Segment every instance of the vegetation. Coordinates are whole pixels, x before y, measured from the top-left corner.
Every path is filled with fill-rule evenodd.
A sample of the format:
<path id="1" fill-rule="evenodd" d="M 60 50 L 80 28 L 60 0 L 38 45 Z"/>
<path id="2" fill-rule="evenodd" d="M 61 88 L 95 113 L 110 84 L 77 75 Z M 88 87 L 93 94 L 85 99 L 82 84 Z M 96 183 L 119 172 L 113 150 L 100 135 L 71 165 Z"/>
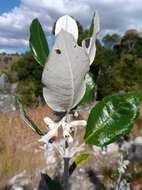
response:
<path id="1" fill-rule="evenodd" d="M 47 53 L 42 55 L 46 42 L 45 36 L 39 21 L 34 19 L 30 27 L 30 39 L 29 43 L 34 57 L 40 65 L 45 65 L 42 75 L 42 83 L 44 84 L 43 93 L 44 98 L 48 106 L 53 110 L 57 112 L 64 112 L 65 114 L 63 118 L 59 122 L 55 122 L 49 117 L 44 118 L 44 121 L 48 127 L 48 132 L 44 133 L 28 115 L 19 102 L 21 116 L 23 120 L 27 125 L 29 127 L 41 137 L 40 141 L 48 145 L 50 142 L 64 161 L 64 169 L 63 176 L 62 189 L 56 182 L 56 181 L 46 174 L 47 178 L 47 187 L 51 190 L 60 189 L 69 190 L 69 178 L 78 165 L 88 159 L 91 154 L 85 151 L 85 145 L 94 145 L 103 148 L 112 143 L 120 139 L 120 137 L 127 135 L 131 130 L 139 114 L 139 109 L 142 98 L 142 93 L 139 91 L 133 91 L 126 93 L 117 93 L 110 96 L 106 96 L 93 107 L 90 112 L 87 120 L 79 120 L 73 121 L 69 118 L 73 117 L 72 109 L 76 107 L 81 100 L 86 103 L 90 103 L 91 92 L 94 92 L 94 81 L 89 74 L 89 81 L 86 77 L 94 60 L 96 53 L 96 39 L 97 35 L 100 30 L 100 21 L 97 13 L 93 16 L 93 21 L 87 33 L 87 40 L 86 38 L 81 42 L 82 46 L 78 47 L 78 29 L 77 24 L 74 19 L 66 15 L 58 19 L 55 26 L 55 40 L 53 49 L 49 53 L 49 59 Z M 137 43 L 137 36 L 133 30 L 133 40 L 129 38 L 130 34 L 125 34 L 123 41 L 125 45 L 124 51 L 122 51 L 121 46 L 117 44 L 119 38 L 118 35 L 113 35 L 115 39 L 110 38 L 111 42 L 114 41 L 112 56 L 114 56 L 114 46 L 118 45 L 121 54 L 133 52 L 133 49 Z M 120 159 L 118 163 L 118 177 L 116 185 L 116 189 L 122 189 L 121 187 L 125 186 L 130 187 L 126 180 L 121 180 L 129 162 L 129 160 L 124 160 L 124 156 L 121 151 Z M 80 145 L 80 136 L 77 135 L 77 129 L 76 127 L 81 125 L 85 127 L 85 134 L 83 143 Z M 60 138 L 58 131 L 59 128 L 62 128 L 62 138 L 63 144 L 57 144 L 55 138 Z M 118 57 L 117 52 L 114 61 L 121 60 L 121 55 Z M 97 84 L 100 73 L 99 71 L 95 78 Z M 133 58 L 128 60 L 128 65 L 133 62 Z M 41 48 L 36 44 L 39 40 Z M 72 159 L 74 160 L 72 164 L 69 163 Z M 109 61 L 107 67 L 111 66 Z M 96 75 L 91 68 L 93 75 Z M 46 47 L 48 53 L 48 44 Z M 74 141 L 78 139 L 77 143 Z M 86 88 L 82 85 L 85 84 Z"/>
<path id="2" fill-rule="evenodd" d="M 75 165 L 75 167 L 88 158 L 90 154 L 85 152 L 76 157 L 76 154 L 83 150 L 81 148 L 85 145 L 95 145 L 103 148 L 107 145 L 117 140 L 121 137 L 129 133 L 132 128 L 134 123 L 138 116 L 139 105 L 142 99 L 142 95 L 139 91 L 134 91 L 127 93 L 118 93 L 104 98 L 104 96 L 115 92 L 141 89 L 141 63 L 141 58 L 137 51 L 140 47 L 140 43 L 141 38 L 137 32 L 133 30 L 127 32 L 121 40 L 119 44 L 118 35 L 112 35 L 114 39 L 110 38 L 111 42 L 111 46 L 103 47 L 99 41 L 97 41 L 98 50 L 101 50 L 97 55 L 97 60 L 91 67 L 91 71 L 98 87 L 98 98 L 103 100 L 98 103 L 90 112 L 88 120 L 76 120 L 77 126 L 81 126 L 80 122 L 84 122 L 85 130 L 84 143 L 78 146 L 74 143 L 75 139 L 79 137 L 74 133 L 75 129 L 73 124 L 74 122 L 69 119 L 73 116 L 71 110 L 75 106 L 80 102 L 83 96 L 78 95 L 80 99 L 79 101 L 76 94 L 74 101 L 74 93 L 70 92 L 70 97 L 67 89 L 68 85 L 61 77 L 62 73 L 57 68 L 55 64 L 58 60 L 59 55 L 56 57 L 54 52 L 49 53 L 52 59 L 48 59 L 55 65 L 49 64 L 48 69 L 44 69 L 44 80 L 43 79 L 44 89 L 48 89 L 48 92 L 44 97 L 46 97 L 50 92 L 52 96 L 54 95 L 53 102 L 51 98 L 45 100 L 49 106 L 51 102 L 54 111 L 64 111 L 68 113 L 58 123 L 54 122 L 50 117 L 43 118 L 49 129 L 46 135 L 40 132 L 36 124 L 36 120 L 34 121 L 26 113 L 22 107 L 20 108 L 22 118 L 30 128 L 31 128 L 41 136 L 40 141 L 48 144 L 52 141 L 52 145 L 56 144 L 54 137 L 58 137 L 58 127 L 62 128 L 62 136 L 65 146 L 59 145 L 58 150 L 63 150 L 60 148 L 64 147 L 63 151 L 58 151 L 64 160 L 64 172 L 63 176 L 64 180 L 64 189 L 68 189 L 68 181 L 71 167 Z M 18 82 L 17 90 L 19 99 L 23 104 L 30 105 L 38 102 L 38 97 L 41 96 L 41 87 L 42 89 L 41 79 L 42 67 L 35 63 L 30 53 L 26 53 L 20 60 L 12 65 L 11 70 L 15 72 L 16 74 L 15 82 Z M 39 40 L 41 44 L 45 44 L 45 37 L 43 31 L 41 39 L 41 33 L 42 29 L 39 25 L 38 19 L 34 26 L 32 22 L 30 33 L 30 46 L 37 62 L 42 65 L 45 64 L 47 59 L 45 55 L 41 56 L 40 52 L 42 49 L 34 42 Z M 89 45 L 92 52 L 87 52 L 88 48 L 86 44 L 82 48 L 84 58 L 88 54 L 89 59 L 84 64 L 85 71 L 84 76 L 88 74 L 88 64 L 92 57 L 91 53 L 93 52 L 95 57 L 95 47 L 93 42 L 96 40 L 97 30 L 94 29 L 97 25 L 93 22 L 93 36 L 91 30 L 91 29 L 84 31 L 84 36 L 89 37 L 92 35 Z M 120 159 L 122 167 L 117 169 L 119 173 L 117 185 L 119 188 L 122 175 L 125 171 L 127 164 L 121 162 L 126 160 Z M 5 162 L 0 166 L 3 174 L 9 174 L 9 169 L 13 166 L 12 162 Z M 3 145 L 0 149 L 1 152 L 7 152 L 1 160 L 9 160 L 9 153 L 5 144 L 2 140 Z M 72 49 L 68 48 L 64 49 L 54 49 L 56 53 L 60 55 L 63 50 L 67 55 L 70 55 L 71 51 L 74 52 L 74 48 Z M 71 35 L 63 31 L 61 32 L 62 38 L 59 40 L 60 44 L 66 35 L 70 36 L 67 44 L 71 45 L 73 39 Z M 84 81 L 83 72 L 78 66 L 78 79 Z M 80 54 L 80 58 L 75 63 L 74 59 L 70 60 L 72 64 L 71 66 L 78 61 L 78 65 L 82 66 L 83 62 Z M 51 185 L 50 189 L 54 189 L 55 181 L 49 178 L 47 182 Z M 104 167 L 104 172 L 109 175 L 114 172 Z M 63 67 L 66 61 L 63 55 L 60 59 Z M 93 87 L 89 86 L 86 92 L 90 91 L 94 91 L 94 84 Z M 76 158 L 71 166 L 69 162 L 71 158 Z M 70 100 L 65 105 L 63 104 L 67 96 Z M 47 71 L 52 71 L 53 77 L 49 80 L 51 73 Z M 75 77 L 73 72 L 70 78 L 74 82 L 73 73 Z M 79 49 L 76 42 L 75 49 Z M 80 44 L 84 37 L 80 38 Z M 44 81 L 49 81 L 51 83 L 44 83 Z M 56 38 L 55 45 L 57 42 L 58 35 Z M 108 43 L 109 39 L 108 37 L 106 43 Z M 54 73 L 54 69 L 58 71 Z M 136 75 L 132 73 L 136 71 Z M 76 84 L 76 92 L 78 86 Z M 115 175 L 111 177 L 115 179 Z M 59 93 L 63 90 L 64 93 Z M 88 84 L 86 81 L 86 87 Z M 74 149 L 72 152 L 72 146 Z M 113 46 L 112 41 L 114 41 Z M 58 101 L 56 100 L 60 97 Z"/>
<path id="3" fill-rule="evenodd" d="M 99 64 L 100 71 L 99 75 L 97 79 L 98 91 L 98 99 L 100 99 L 108 95 L 115 93 L 115 92 L 124 91 L 126 92 L 132 90 L 142 90 L 142 54 L 141 50 L 142 48 L 142 39 L 139 34 L 139 33 L 134 30 L 128 30 L 121 39 L 120 43 L 116 45 L 115 44 L 113 48 L 108 48 L 102 47 L 98 48 L 94 66 Z M 92 68 L 92 72 L 94 73 L 94 71 Z"/>
<path id="4" fill-rule="evenodd" d="M 36 103 L 39 103 L 39 97 L 43 96 L 42 95 L 42 86 L 41 81 L 42 67 L 38 64 L 36 64 L 36 62 L 29 51 L 25 55 L 11 66 L 11 69 L 13 73 L 16 73 L 16 79 L 18 83 L 17 90 L 17 95 L 18 97 L 24 105 L 28 105 L 26 106 L 32 105 Z"/>
<path id="5" fill-rule="evenodd" d="M 13 176 L 25 170 L 30 174 L 35 174 L 35 168 L 39 167 L 44 168 L 45 166 L 45 161 L 42 153 L 41 152 L 35 153 L 34 149 L 38 148 L 37 144 L 32 142 L 38 140 L 38 138 L 30 129 L 26 128 L 24 123 L 21 120 L 19 113 L 14 112 L 16 113 L 9 113 L 7 114 L 1 113 L 0 118 L 0 172 L 0 189 L 4 189 L 2 188 L 7 184 L 9 179 Z M 47 113 L 52 116 L 52 113 L 49 113 L 49 109 L 46 107 L 39 107 L 35 109 L 33 109 L 28 112 L 38 125 L 42 126 L 42 128 L 45 128 L 44 124 L 41 120 L 41 118 L 45 117 Z"/>
<path id="6" fill-rule="evenodd" d="M 91 67 L 91 73 L 92 73 L 97 85 L 97 94 L 97 99 L 100 100 L 107 95 L 110 95 L 117 92 L 126 92 L 132 90 L 142 90 L 142 38 L 139 33 L 135 30 L 129 30 L 121 37 L 117 34 L 106 34 L 101 42 L 97 39 L 97 50 L 95 60 Z M 9 77 L 12 82 L 18 81 L 17 93 L 22 103 L 28 106 L 39 103 L 39 97 L 42 97 L 42 93 L 41 74 L 43 69 L 40 65 L 36 63 L 35 59 L 34 59 L 29 51 L 23 55 L 17 60 L 12 65 L 11 69 L 7 65 L 8 69 L 4 71 Z M 77 21 L 79 31 L 79 35 L 78 42 L 81 46 L 82 40 L 88 38 L 91 34 L 91 28 L 84 30 L 81 24 Z M 53 33 L 55 28 L 53 27 Z"/>

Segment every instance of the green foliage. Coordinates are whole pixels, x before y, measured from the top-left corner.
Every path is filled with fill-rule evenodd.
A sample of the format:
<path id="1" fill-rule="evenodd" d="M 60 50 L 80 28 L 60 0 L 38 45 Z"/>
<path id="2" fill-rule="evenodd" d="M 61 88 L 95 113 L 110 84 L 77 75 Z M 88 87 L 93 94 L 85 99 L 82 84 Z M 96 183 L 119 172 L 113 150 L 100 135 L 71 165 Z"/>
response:
<path id="1" fill-rule="evenodd" d="M 24 109 L 21 103 L 19 102 L 18 102 L 20 110 L 20 113 L 23 120 L 28 126 L 29 127 L 34 131 L 40 136 L 46 135 L 45 134 L 45 132 L 44 132 L 39 128 L 38 127 L 34 122 L 27 114 Z"/>
<path id="2" fill-rule="evenodd" d="M 82 164 L 86 162 L 92 155 L 92 153 L 87 152 L 83 152 L 75 156 L 69 168 L 69 175 L 73 175 L 72 174 L 77 167 Z"/>
<path id="3" fill-rule="evenodd" d="M 106 96 L 121 91 L 127 92 L 133 90 L 142 90 L 142 74 L 141 76 L 142 70 L 142 39 L 139 34 L 136 30 L 128 30 L 124 35 L 121 40 L 119 44 L 115 45 L 114 48 L 110 49 L 101 46 L 101 44 L 97 44 L 97 51 L 96 55 L 95 62 L 91 67 L 91 71 L 96 79 L 97 80 L 96 85 L 97 83 L 97 99 L 101 99 Z M 99 69 L 99 75 L 96 71 L 97 66 Z"/>
<path id="4" fill-rule="evenodd" d="M 23 105 L 31 106 L 30 105 L 40 102 L 39 101 L 39 97 L 42 97 L 42 86 L 41 82 L 42 68 L 39 64 L 36 64 L 36 62 L 32 56 L 33 55 L 29 52 L 27 53 L 26 53 L 16 62 L 11 66 L 11 71 L 15 73 L 16 73 L 17 83 L 18 81 L 17 91 L 17 95 Z"/>
<path id="5" fill-rule="evenodd" d="M 111 35 L 109 34 L 107 34 L 103 37 L 102 42 L 104 43 L 104 47 L 109 48 L 113 48 L 114 46 L 115 45 L 119 43 L 121 39 L 119 35 L 115 33 Z"/>
<path id="6" fill-rule="evenodd" d="M 39 83 L 31 78 L 27 78 L 27 79 L 19 81 L 17 87 L 17 96 L 22 103 L 23 105 L 30 106 L 36 103 L 38 103 L 38 95 L 42 93 L 39 93 L 40 90 L 38 89 L 41 88 L 40 84 L 37 84 Z"/>
<path id="7" fill-rule="evenodd" d="M 123 135 L 129 133 L 138 115 L 138 111 L 139 105 L 142 99 L 142 94 L 139 92 L 135 91 L 133 92 L 122 94 L 117 94 L 110 96 L 105 97 L 102 101 L 101 101 L 92 109 L 88 119 L 87 124 L 85 136 L 84 138 L 86 143 L 89 144 L 100 146 L 104 146 L 109 144 L 117 140 Z"/>
<path id="8" fill-rule="evenodd" d="M 94 20 L 95 14 L 94 12 L 91 24 L 89 27 L 89 29 L 88 27 L 85 31 L 82 26 L 79 22 L 80 21 L 76 21 L 78 26 L 79 33 L 78 44 L 81 45 L 82 45 L 82 41 L 85 39 L 91 38 L 93 34 L 94 28 Z"/>
<path id="9" fill-rule="evenodd" d="M 78 39 L 78 43 L 81 47 L 83 39 L 87 38 L 88 34 L 88 30 L 84 30 L 83 27 L 79 22 L 79 21 L 76 20 L 78 28 L 79 34 Z"/>
<path id="10" fill-rule="evenodd" d="M 115 93 L 122 91 L 127 92 L 131 90 L 142 90 L 142 74 L 141 76 L 142 70 L 142 39 L 139 34 L 136 30 L 128 30 L 122 37 L 120 42 L 112 48 L 110 49 L 103 47 L 102 46 L 98 39 L 97 42 L 97 48 L 95 60 L 91 67 L 90 71 L 93 75 L 93 78 L 97 87 L 97 99 L 100 100 L 106 96 Z M 12 66 L 16 67 L 11 73 L 8 71 L 10 78 L 15 81 L 17 76 L 18 82 L 18 92 L 23 104 L 30 105 L 38 102 L 38 97 L 42 95 L 42 86 L 40 81 L 41 79 L 42 68 L 40 66 L 36 66 L 36 61 L 32 58 L 31 54 L 28 53 L 22 57 L 19 61 Z M 79 37 L 78 42 L 81 46 L 82 40 L 90 36 L 92 24 L 89 29 L 85 30 L 84 29 L 81 24 L 77 20 L 77 24 L 79 29 Z M 117 37 L 119 35 L 113 34 Z M 27 86 L 31 86 L 28 88 Z"/>
<path id="11" fill-rule="evenodd" d="M 111 64 L 106 65 L 107 63 L 103 65 L 102 65 L 100 74 L 97 80 L 98 88 L 98 95 L 99 99 L 100 99 L 108 95 L 121 91 L 127 92 L 133 90 L 142 90 L 142 74 L 141 76 L 142 70 L 142 59 L 138 58 L 137 58 L 131 54 L 122 54 L 121 57 Z"/>
<path id="12" fill-rule="evenodd" d="M 78 104 L 82 104 L 91 103 L 94 99 L 95 87 L 95 83 L 93 77 L 91 73 L 87 73 L 85 77 L 86 87 L 85 95 L 83 97 L 80 103 Z"/>
<path id="13" fill-rule="evenodd" d="M 126 32 L 122 38 L 121 43 L 121 45 L 120 43 L 122 50 L 123 48 L 123 52 L 129 52 L 129 53 L 133 51 L 134 48 L 135 50 L 135 46 L 138 41 L 139 44 L 139 41 L 141 38 L 139 35 L 138 31 L 133 29 L 131 29 L 127 31 Z"/>
<path id="14" fill-rule="evenodd" d="M 37 20 L 39 19 L 34 19 L 31 24 L 30 29 L 30 34 L 29 45 L 33 54 L 33 55 L 35 59 L 39 64 L 44 65 L 46 63 L 49 52 L 48 43 L 47 43 L 45 35 L 41 25 L 39 21 Z"/>
<path id="15" fill-rule="evenodd" d="M 88 160 L 91 156 L 92 154 L 88 152 L 83 152 L 79 154 L 75 157 L 73 162 L 75 162 L 77 166 L 82 164 Z"/>
<path id="16" fill-rule="evenodd" d="M 57 181 L 51 178 L 49 178 L 51 177 L 46 174 L 42 173 L 41 174 L 41 178 L 43 182 L 44 180 L 44 184 L 42 184 L 41 183 L 41 188 L 42 186 L 43 185 L 44 188 L 45 186 L 47 190 L 61 190 L 62 189 L 60 183 Z"/>

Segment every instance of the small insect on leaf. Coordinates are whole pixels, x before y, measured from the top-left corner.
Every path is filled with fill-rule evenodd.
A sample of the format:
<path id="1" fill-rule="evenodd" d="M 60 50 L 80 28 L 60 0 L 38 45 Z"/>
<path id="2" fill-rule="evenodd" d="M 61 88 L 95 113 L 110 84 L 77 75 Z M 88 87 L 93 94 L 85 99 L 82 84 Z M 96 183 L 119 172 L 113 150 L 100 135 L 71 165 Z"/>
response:
<path id="1" fill-rule="evenodd" d="M 57 54 L 61 54 L 61 50 L 59 49 L 55 49 L 55 50 Z"/>

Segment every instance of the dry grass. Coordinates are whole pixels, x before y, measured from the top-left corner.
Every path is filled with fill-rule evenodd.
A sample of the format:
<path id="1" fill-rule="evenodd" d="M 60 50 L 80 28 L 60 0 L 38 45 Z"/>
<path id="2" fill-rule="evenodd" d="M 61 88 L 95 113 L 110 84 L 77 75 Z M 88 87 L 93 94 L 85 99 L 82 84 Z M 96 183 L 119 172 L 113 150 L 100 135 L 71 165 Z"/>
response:
<path id="1" fill-rule="evenodd" d="M 44 167 L 45 163 L 42 153 L 35 153 L 35 149 L 39 147 L 40 143 L 39 145 L 38 140 L 39 136 L 33 132 L 30 128 L 29 129 L 21 119 L 18 112 L 14 112 L 16 113 L 6 113 L 8 114 L 1 113 L 0 116 L 0 188 L 5 185 L 12 176 L 15 175 L 24 170 L 26 170 L 31 173 L 34 174 L 35 170 L 35 168 Z M 46 106 L 44 107 L 39 107 L 35 109 L 30 109 L 28 112 L 31 117 L 35 122 L 37 125 L 46 130 L 46 127 L 43 121 L 44 116 L 48 116 L 54 119 L 54 115 L 52 111 Z M 141 115 L 137 121 L 132 133 L 131 132 L 131 137 L 134 138 L 140 135 L 141 128 L 142 122 L 142 114 Z M 79 130 L 79 135 L 82 136 L 83 132 Z M 142 113 L 142 109 L 141 112 Z"/>
<path id="2" fill-rule="evenodd" d="M 39 144 L 37 140 L 38 140 L 39 136 L 34 133 L 31 129 L 27 127 L 23 121 L 21 119 L 18 112 L 14 113 L 9 113 L 5 114 L 1 113 L 0 116 L 0 187 L 7 183 L 8 179 L 14 175 L 24 170 L 25 169 L 30 172 L 34 172 L 35 167 L 41 167 L 45 164 L 42 153 L 35 153 L 35 148 L 38 148 Z M 39 107 L 36 109 L 29 110 L 29 114 L 34 121 L 35 121 L 37 125 L 45 129 L 45 125 L 43 121 L 44 116 L 48 116 L 53 117 L 53 114 L 49 108 L 45 107 Z"/>

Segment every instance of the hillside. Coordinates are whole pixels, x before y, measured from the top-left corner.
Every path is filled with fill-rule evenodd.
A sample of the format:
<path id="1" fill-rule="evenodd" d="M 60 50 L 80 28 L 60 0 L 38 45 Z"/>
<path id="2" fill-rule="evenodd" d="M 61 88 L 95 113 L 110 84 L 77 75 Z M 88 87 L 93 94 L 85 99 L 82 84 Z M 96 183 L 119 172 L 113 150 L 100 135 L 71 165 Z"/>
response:
<path id="1" fill-rule="evenodd" d="M 12 63 L 16 62 L 20 59 L 21 55 L 19 54 L 12 54 L 4 53 L 0 53 L 0 75 L 4 72 L 6 72 L 9 68 Z"/>

